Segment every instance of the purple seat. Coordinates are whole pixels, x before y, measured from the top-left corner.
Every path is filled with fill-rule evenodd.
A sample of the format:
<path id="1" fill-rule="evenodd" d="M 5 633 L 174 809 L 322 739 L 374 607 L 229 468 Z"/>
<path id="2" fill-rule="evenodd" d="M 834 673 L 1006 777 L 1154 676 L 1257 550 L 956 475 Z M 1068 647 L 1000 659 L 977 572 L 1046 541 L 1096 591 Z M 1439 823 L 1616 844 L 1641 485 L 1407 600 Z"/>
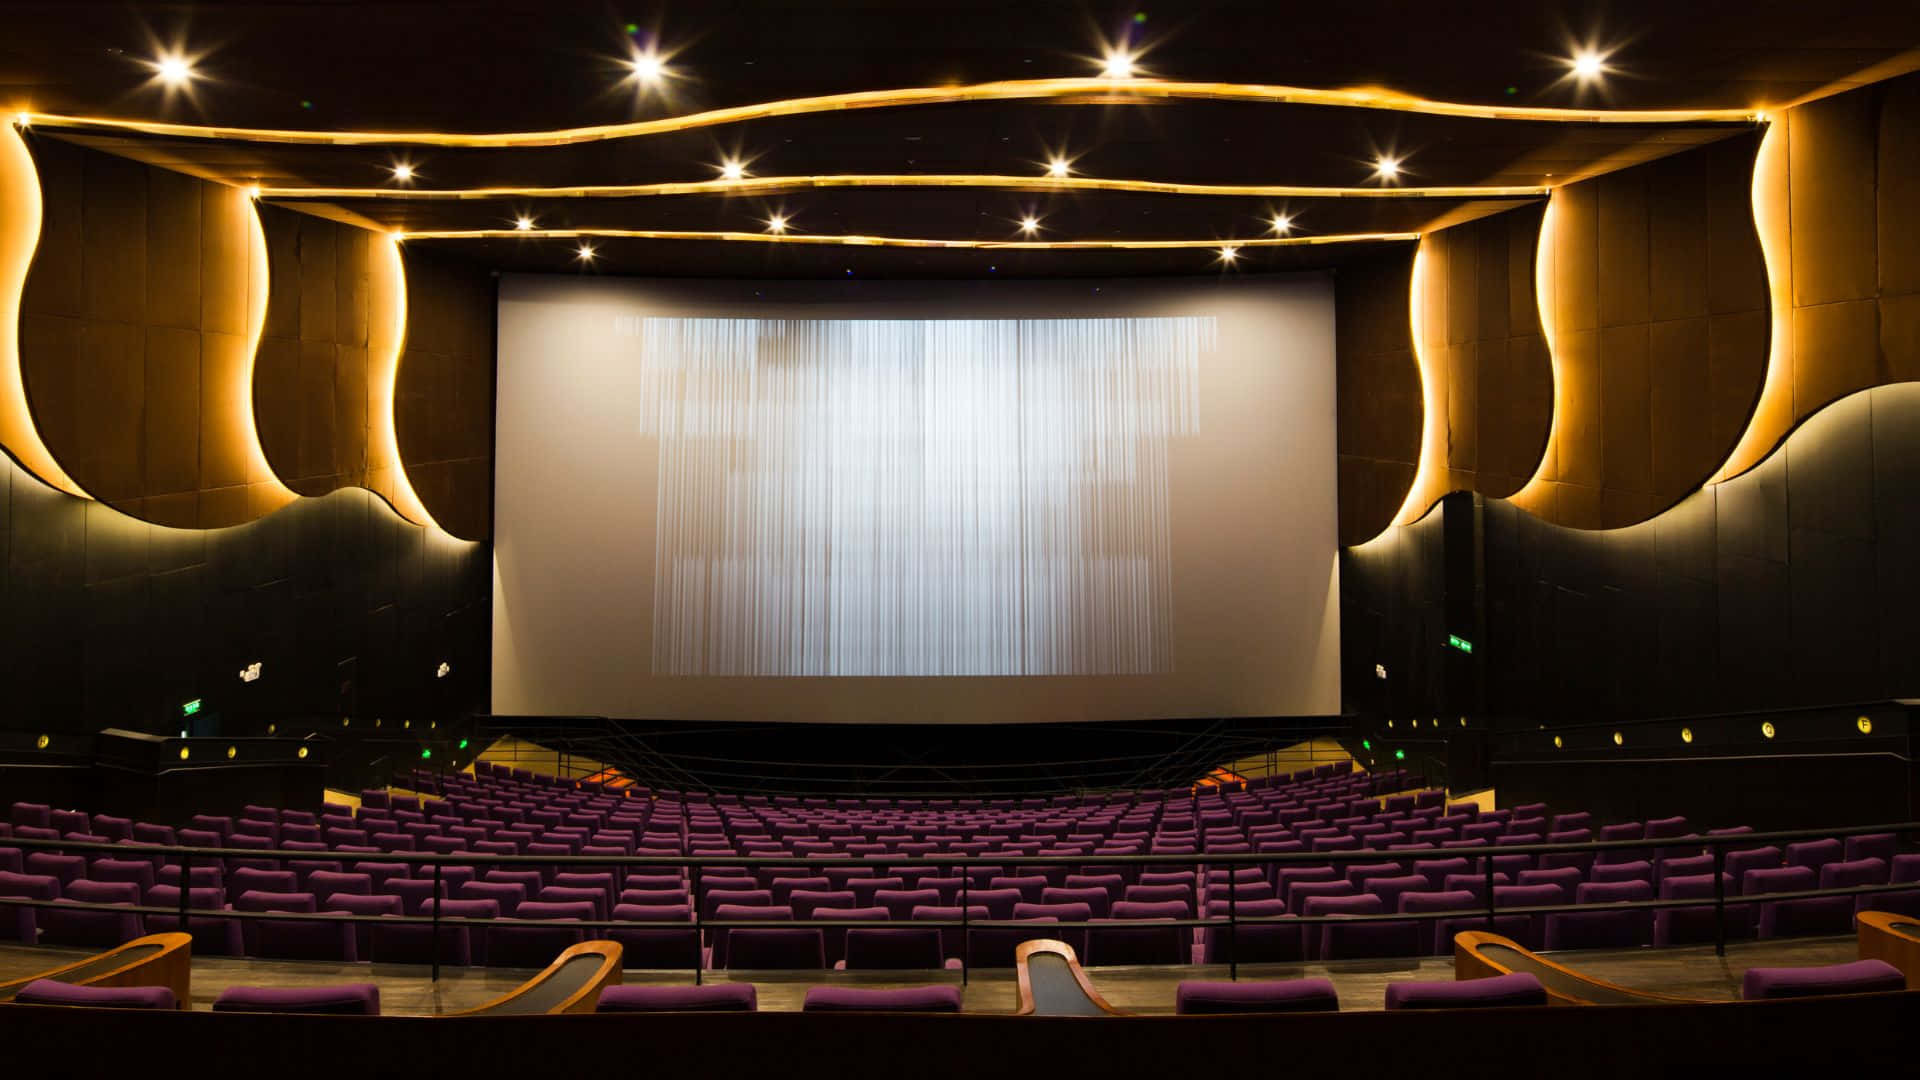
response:
<path id="1" fill-rule="evenodd" d="M 1304 950 L 1307 960 L 1355 957 L 1356 953 L 1369 956 L 1389 955 L 1371 951 L 1378 943 L 1374 935 L 1367 933 L 1352 935 L 1344 931 L 1360 928 L 1365 924 L 1321 923 L 1305 927 Z M 1367 893 L 1344 896 L 1319 896 L 1308 898 L 1298 912 L 1303 917 L 1373 915 L 1385 914 L 1386 910 L 1379 897 Z M 1404 942 L 1387 942 L 1406 945 L 1404 950 L 1390 955 L 1411 955 L 1417 951 L 1418 944 L 1411 930 L 1413 923 L 1394 924 L 1403 928 Z M 1343 952 L 1331 957 L 1325 951 L 1330 945 L 1339 947 Z"/>
<path id="2" fill-rule="evenodd" d="M 1839 839 L 1820 839 L 1789 844 L 1786 849 L 1784 866 L 1802 866 L 1814 871 L 1816 878 L 1822 868 L 1829 863 L 1842 861 L 1844 857 L 1844 846 Z"/>
<path id="3" fill-rule="evenodd" d="M 1758 936 L 1763 939 L 1776 937 L 1850 933 L 1855 899 L 1849 896 L 1833 896 L 1758 903 Z M 1747 871 L 1743 894 L 1752 897 L 1782 892 L 1812 891 L 1818 884 L 1816 872 L 1807 866 L 1791 866 L 1772 869 Z"/>
<path id="4" fill-rule="evenodd" d="M 27 900 L 53 900 L 59 897 L 61 889 L 59 880 L 51 876 L 0 872 L 0 897 L 10 897 Z M 0 940 L 17 940 L 27 944 L 35 944 L 38 934 L 37 908 L 0 903 Z"/>
<path id="5" fill-rule="evenodd" d="M 84 856 L 61 854 L 45 851 L 27 852 L 24 863 L 26 874 L 52 876 L 64 887 L 86 876 L 86 862 Z"/>
<path id="6" fill-rule="evenodd" d="M 1815 967 L 1751 967 L 1743 974 L 1741 999 L 1750 1000 L 1902 991 L 1906 989 L 1905 976 L 1890 964 L 1878 959 L 1865 959 L 1848 963 Z"/>
<path id="7" fill-rule="evenodd" d="M 752 1012 L 757 1010 L 757 992 L 753 984 L 734 982 L 688 986 L 655 986 L 633 985 L 608 986 L 601 991 L 597 1006 L 597 1012 Z"/>
<path id="8" fill-rule="evenodd" d="M 1744 893 L 1746 874 L 1754 869 L 1773 869 L 1782 866 L 1780 849 L 1772 846 L 1732 850 L 1726 853 L 1723 860 L 1723 869 L 1737 889 Z"/>
<path id="9" fill-rule="evenodd" d="M 808 989 L 803 1002 L 803 1012 L 885 1012 L 956 1013 L 961 1011 L 961 995 L 958 987 L 949 984 L 891 989 L 874 989 L 832 986 L 818 986 Z"/>
<path id="10" fill-rule="evenodd" d="M 320 910 L 366 916 L 402 915 L 402 905 L 399 897 L 390 895 L 362 895 L 338 892 L 322 901 Z M 362 957 L 371 957 L 371 934 L 374 924 L 366 923 L 356 923 L 353 928 L 357 954 Z"/>
<path id="11" fill-rule="evenodd" d="M 192 938 L 193 955 L 238 957 L 247 955 L 240 920 L 199 914 L 204 911 L 224 910 L 226 906 L 220 889 L 196 889 L 190 891 L 188 899 L 190 906 L 188 929 Z M 177 910 L 179 902 L 178 886 L 156 885 L 146 891 L 144 899 L 146 906 Z M 179 931 L 179 920 L 175 914 L 145 916 L 145 932 L 151 934 Z"/>
<path id="12" fill-rule="evenodd" d="M 1176 1015 L 1339 1011 L 1338 998 L 1332 981 L 1323 978 L 1271 981 L 1228 982 L 1183 980 L 1178 985 L 1176 993 Z"/>
<path id="13" fill-rule="evenodd" d="M 889 914 L 885 908 L 874 906 L 864 907 L 816 907 L 805 917 L 827 921 L 853 921 L 884 922 L 889 921 Z M 820 927 L 825 967 L 835 967 L 844 956 L 845 940 L 848 929 L 843 927 Z"/>
<path id="14" fill-rule="evenodd" d="M 102 882 L 123 882 L 135 884 L 142 897 L 155 883 L 155 873 L 152 864 L 146 860 L 104 857 L 95 859 L 89 868 L 87 876 L 90 880 Z"/>
<path id="15" fill-rule="evenodd" d="M 1014 954 L 1020 944 L 1030 940 L 1056 937 L 1052 919 L 1037 919 L 1021 923 L 1009 923 L 968 929 L 966 943 L 966 963 L 970 968 L 1013 967 L 1015 960 Z"/>
<path id="16" fill-rule="evenodd" d="M 920 906 L 941 906 L 941 890 L 930 888 L 890 889 L 876 891 L 874 903 L 887 909 L 890 919 L 899 921 L 909 919 L 914 908 Z M 1102 892 L 1102 901 L 1104 906 L 1106 896 Z M 1060 890 L 1047 890 L 1053 892 Z"/>
<path id="17" fill-rule="evenodd" d="M 793 910 L 795 918 L 810 919 L 817 908 L 851 909 L 858 904 L 852 890 L 794 890 L 789 895 L 788 905 Z"/>
<path id="18" fill-rule="evenodd" d="M 489 900 L 498 905 L 501 915 L 510 918 L 516 915 L 520 906 L 528 900 L 524 884 L 513 882 L 476 881 L 460 885 L 453 893 L 455 898 L 469 900 Z"/>
<path id="19" fill-rule="evenodd" d="M 1191 962 L 1190 948 L 1191 932 L 1185 927 L 1152 924 L 1191 917 L 1191 911 L 1186 902 L 1177 899 L 1158 902 L 1121 901 L 1113 905 L 1111 917 L 1088 929 L 1085 956 L 1087 965 L 1182 964 Z M 1128 921 L 1147 925 L 1127 925 Z"/>
<path id="20" fill-rule="evenodd" d="M 970 889 L 967 894 L 967 906 L 978 906 L 986 908 L 991 918 L 998 921 L 1011 920 L 1014 906 L 1022 901 L 1022 897 L 1018 889 Z"/>
<path id="21" fill-rule="evenodd" d="M 50 826 L 52 808 L 47 804 L 17 801 L 11 804 L 9 820 L 12 825 L 46 828 Z"/>
<path id="22" fill-rule="evenodd" d="M 1301 912 L 1309 900 L 1320 897 L 1352 896 L 1358 893 L 1357 888 L 1350 882 L 1342 880 L 1310 881 L 1290 883 L 1284 901 L 1290 911 Z"/>
<path id="23" fill-rule="evenodd" d="M 313 893 L 322 905 L 332 896 L 338 893 L 364 896 L 372 894 L 373 880 L 369 874 L 325 871 L 316 871 L 306 878 L 306 890 Z"/>
<path id="24" fill-rule="evenodd" d="M 1298 962 L 1304 958 L 1301 928 L 1289 918 L 1284 922 L 1239 922 L 1231 929 L 1219 926 L 1203 928 L 1200 934 L 1202 962 L 1209 964 L 1228 963 L 1230 958 L 1245 963 Z M 1241 902 L 1234 906 L 1233 913 L 1239 920 L 1287 918 L 1284 902 L 1277 900 Z M 1227 919 L 1230 910 L 1227 902 L 1217 900 L 1209 903 L 1207 913 L 1209 919 Z"/>
<path id="25" fill-rule="evenodd" d="M 283 988 L 279 987 L 230 987 L 217 997 L 212 1007 L 214 1011 L 334 1014 L 343 1015 L 380 1015 L 378 986 L 369 982 L 322 987 Z"/>
<path id="26" fill-rule="evenodd" d="M 415 915 L 421 912 L 425 903 L 436 896 L 436 883 L 430 879 L 392 878 L 385 883 L 384 892 L 401 897 L 404 915 Z M 446 893 L 446 887 L 442 884 L 440 893 Z"/>
<path id="27" fill-rule="evenodd" d="M 1628 948 L 1650 944 L 1652 937 L 1652 911 L 1644 909 L 1558 913 L 1546 916 L 1545 949 Z M 1581 884 L 1576 892 L 1575 902 L 1582 904 L 1604 904 L 1652 900 L 1652 886 L 1644 881 Z"/>
<path id="28" fill-rule="evenodd" d="M 612 927 L 607 930 L 606 937 L 620 943 L 625 951 L 624 962 L 626 967 L 636 969 L 690 969 L 700 966 L 701 950 L 698 931 L 691 925 L 692 907 L 687 903 L 648 905 L 621 903 L 613 909 L 612 918 L 623 921 L 668 921 L 685 923 L 685 928 Z"/>
<path id="29" fill-rule="evenodd" d="M 1845 839 L 1844 861 L 1853 861 L 1869 858 L 1879 858 L 1890 864 L 1897 853 L 1897 837 L 1892 833 L 1860 834 Z"/>
<path id="30" fill-rule="evenodd" d="M 960 921 L 963 915 L 961 907 L 952 905 L 918 905 L 911 910 L 909 918 L 915 920 Z M 948 958 L 958 958 L 963 954 L 965 947 L 962 929 L 957 926 L 950 928 L 937 928 L 942 936 L 942 954 Z M 966 919 L 983 921 L 989 918 L 988 910 L 982 905 L 970 905 L 964 912 Z"/>
<path id="31" fill-rule="evenodd" d="M 80 986 L 47 979 L 37 979 L 22 987 L 12 1000 L 18 1004 L 102 1008 L 120 1008 L 174 1010 L 180 1007 L 172 990 L 163 986 Z"/>
<path id="32" fill-rule="evenodd" d="M 1409 914 L 1420 914 L 1444 911 L 1469 909 L 1477 906 L 1473 893 L 1462 890 L 1448 891 L 1435 890 L 1431 891 L 1401 893 L 1398 913 Z M 1424 920 L 1415 924 L 1421 927 L 1420 940 L 1422 955 L 1451 955 L 1453 929 L 1446 929 L 1442 938 L 1443 925 L 1453 920 Z"/>
<path id="33" fill-rule="evenodd" d="M 432 925 L 388 923 L 384 921 L 362 926 L 365 955 L 374 963 L 430 964 L 434 962 L 434 934 Z M 441 925 L 438 934 L 439 962 L 444 965 L 467 966 L 475 962 L 473 943 L 477 937 L 468 927 L 459 925 Z M 490 901 L 449 901 L 441 914 L 446 917 L 497 917 L 497 907 Z M 433 901 L 427 899 L 425 908 L 420 914 L 431 915 Z M 477 910 L 461 911 L 456 908 L 465 903 Z M 335 901 L 356 902 L 343 895 Z"/>
<path id="34" fill-rule="evenodd" d="M 845 966 L 847 970 L 882 970 L 939 969 L 944 966 L 941 935 L 938 928 L 894 927 L 854 928 L 845 931 Z"/>
<path id="35" fill-rule="evenodd" d="M 1820 869 L 1819 887 L 1823 889 L 1846 888 L 1889 884 L 1890 869 L 1886 861 L 1876 856 L 1828 863 Z M 1861 894 L 1854 898 L 1854 911 L 1872 910 L 1878 900 L 1878 894 Z"/>
<path id="36" fill-rule="evenodd" d="M 724 922 L 741 921 L 788 921 L 796 919 L 793 910 L 784 906 L 753 906 L 726 904 L 716 907 L 714 915 L 715 920 Z M 729 945 L 734 930 L 730 928 L 711 929 L 711 966 L 717 969 L 727 968 Z"/>
<path id="37" fill-rule="evenodd" d="M 1627 862 L 1596 864 L 1588 878 L 1589 882 L 1604 883 L 1642 881 L 1651 883 L 1653 879 L 1653 865 L 1644 859 Z"/>
<path id="38" fill-rule="evenodd" d="M 1699 907 L 1669 908 L 1656 911 L 1653 917 L 1653 942 L 1659 946 L 1716 942 L 1719 932 L 1714 908 L 1710 903 Z M 1660 883 L 1660 899 L 1698 899 L 1711 901 L 1715 894 L 1713 875 L 1706 874 L 1668 877 Z M 1750 905 L 1730 903 L 1726 905 L 1726 933 L 1729 938 L 1751 937 L 1753 933 L 1753 914 Z M 1725 897 L 1733 898 L 1739 895 L 1724 873 L 1722 887 Z"/>
<path id="39" fill-rule="evenodd" d="M 1407 892 L 1424 892 L 1430 888 L 1425 875 L 1411 874 L 1367 878 L 1363 884 L 1363 891 L 1380 898 L 1385 912 L 1397 912 L 1399 897 Z"/>
<path id="40" fill-rule="evenodd" d="M 243 930 L 249 955 L 263 958 L 355 962 L 358 958 L 357 938 L 352 924 L 343 921 L 263 919 L 247 921 Z M 319 904 L 312 893 L 277 893 L 249 891 L 236 898 L 233 907 L 241 911 L 280 913 L 317 913 Z"/>
<path id="41" fill-rule="evenodd" d="M 547 967 L 554 957 L 586 940 L 586 928 L 570 926 L 514 926 L 517 919 L 563 919 L 581 923 L 593 918 L 593 905 L 584 901 L 565 903 L 529 899 L 522 902 L 511 919 L 503 917 L 486 929 L 486 966 L 491 967 Z"/>
<path id="42" fill-rule="evenodd" d="M 136 905 L 140 900 L 139 886 L 129 882 L 100 882 L 81 880 L 67 885 L 62 898 L 62 905 L 40 909 L 39 922 L 42 944 L 110 948 L 142 936 L 142 918 L 134 911 L 106 911 L 71 909 L 63 905 L 68 903 Z"/>
<path id="43" fill-rule="evenodd" d="M 591 919 L 602 920 L 606 917 L 607 895 L 603 889 L 595 887 L 568 887 L 555 884 L 542 889 L 537 899 L 546 902 L 569 903 L 587 903 L 591 909 Z"/>
<path id="44" fill-rule="evenodd" d="M 806 928 L 744 928 L 728 931 L 726 965 L 729 969 L 768 970 L 822 969 L 826 967 L 822 930 Z"/>
<path id="45" fill-rule="evenodd" d="M 1548 1004 L 1545 990 L 1535 976 L 1524 972 L 1499 976 L 1452 982 L 1431 981 L 1389 983 L 1385 995 L 1385 1008 L 1390 1011 L 1421 1009 L 1438 1009 L 1543 1006 Z"/>

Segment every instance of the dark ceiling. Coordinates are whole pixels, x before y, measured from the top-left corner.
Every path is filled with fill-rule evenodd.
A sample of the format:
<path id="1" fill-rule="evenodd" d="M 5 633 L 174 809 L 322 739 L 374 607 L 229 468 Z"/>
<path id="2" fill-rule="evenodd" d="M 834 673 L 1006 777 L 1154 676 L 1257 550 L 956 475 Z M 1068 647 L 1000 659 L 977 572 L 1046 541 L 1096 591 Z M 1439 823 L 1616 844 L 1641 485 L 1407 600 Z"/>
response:
<path id="1" fill-rule="evenodd" d="M 491 132 L 581 127 L 805 96 L 906 87 L 1096 75 L 1104 41 L 1138 52 L 1141 78 L 1338 88 L 1375 86 L 1432 99 L 1488 106 L 1758 109 L 1896 70 L 1920 43 L 1920 4 L 1621 0 L 1610 4 L 1182 0 L 1173 5 L 710 0 L 677 4 L 336 2 L 135 4 L 8 3 L 0 54 L 0 104 L 33 113 L 304 130 Z M 1548 186 L 1725 136 L 1742 125 L 1577 123 L 1434 116 L 1378 109 L 1201 100 L 1148 104 L 1074 98 L 907 106 L 780 117 L 672 133 L 554 147 L 469 149 L 390 145 L 319 146 L 75 131 L 36 121 L 35 130 L 241 185 L 391 189 L 393 162 L 415 165 L 414 187 L 552 186 L 710 180 L 722 159 L 737 155 L 756 177 L 914 173 L 1039 175 L 1049 155 L 1067 153 L 1077 175 L 1210 184 L 1369 186 L 1376 154 L 1404 158 L 1403 185 Z M 1413 232 L 1513 203 L 1499 199 L 1266 197 L 963 188 L 795 186 L 770 194 L 432 200 L 332 196 L 289 204 L 406 231 L 502 229 L 524 214 L 543 227 L 757 231 L 778 211 L 800 232 L 1000 241 L 1020 238 L 1018 219 L 1037 215 L 1042 239 L 1249 239 L 1284 211 L 1304 234 Z M 1016 252 L 607 239 L 597 241 L 596 272 L 763 276 L 1012 276 L 1220 273 L 1212 248 Z M 576 269 L 575 242 L 556 238 L 414 240 L 507 270 Z M 1237 271 L 1325 266 L 1379 249 L 1378 244 L 1244 250 Z M 657 42 L 674 75 L 653 91 L 629 80 L 622 59 Z M 160 87 L 147 61 L 175 48 L 196 59 L 189 94 Z M 1607 77 L 1592 85 L 1568 78 L 1566 58 L 1584 45 L 1607 52 Z"/>

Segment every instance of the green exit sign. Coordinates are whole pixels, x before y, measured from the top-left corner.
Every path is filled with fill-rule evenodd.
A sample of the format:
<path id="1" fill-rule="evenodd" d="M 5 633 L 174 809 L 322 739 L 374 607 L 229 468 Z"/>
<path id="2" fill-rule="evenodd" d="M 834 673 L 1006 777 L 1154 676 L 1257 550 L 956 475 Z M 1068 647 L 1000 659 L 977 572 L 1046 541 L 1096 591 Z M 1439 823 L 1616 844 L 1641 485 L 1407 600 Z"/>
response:
<path id="1" fill-rule="evenodd" d="M 1447 642 L 1448 646 L 1470 655 L 1474 650 L 1473 643 L 1457 635 L 1449 634 Z"/>
<path id="2" fill-rule="evenodd" d="M 194 699 L 184 703 L 181 707 L 183 716 L 191 716 L 197 714 L 201 709 L 203 704 L 201 699 Z"/>

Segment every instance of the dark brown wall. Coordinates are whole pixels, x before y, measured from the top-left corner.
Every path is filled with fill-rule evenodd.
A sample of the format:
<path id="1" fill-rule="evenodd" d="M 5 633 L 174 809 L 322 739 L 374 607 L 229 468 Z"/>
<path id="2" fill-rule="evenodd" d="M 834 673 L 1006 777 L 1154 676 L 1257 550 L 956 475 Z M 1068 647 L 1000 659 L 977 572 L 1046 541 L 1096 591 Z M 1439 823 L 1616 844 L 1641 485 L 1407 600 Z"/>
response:
<path id="1" fill-rule="evenodd" d="M 1547 520 L 1582 528 L 1613 528 L 1648 519 L 1698 487 L 1720 466 L 1744 430 L 1760 392 L 1768 357 L 1769 294 L 1751 199 L 1754 164 L 1762 134 L 1755 132 L 1557 190 L 1544 251 L 1561 411 L 1539 484 L 1515 500 Z"/>
<path id="2" fill-rule="evenodd" d="M 369 231 L 271 206 L 259 207 L 269 258 L 269 303 L 255 371 L 255 408 L 262 446 L 276 474 L 295 492 L 315 497 L 344 486 L 369 486 L 369 328 L 373 281 L 373 236 Z"/>
<path id="3" fill-rule="evenodd" d="M 1534 281 L 1534 255 L 1545 205 L 1536 204 L 1439 231 L 1422 240 L 1420 277 L 1421 357 L 1429 400 L 1444 403 L 1443 443 L 1425 450 L 1431 457 L 1410 512 L 1421 513 L 1447 491 L 1459 490 L 1506 496 L 1520 489 L 1533 474 L 1546 442 L 1553 405 L 1553 375 L 1539 324 Z"/>
<path id="4" fill-rule="evenodd" d="M 405 254 L 408 312 L 406 343 L 399 370 L 394 412 L 401 460 L 420 502 L 441 527 L 459 538 L 483 539 L 491 536 L 492 516 L 495 330 L 495 277 L 474 265 L 409 250 Z"/>
<path id="5" fill-rule="evenodd" d="M 23 296 L 20 337 L 23 379 L 39 433 L 60 465 L 90 494 L 127 513 L 164 525 L 207 528 L 247 521 L 285 503 L 286 494 L 269 474 L 249 468 L 249 438 L 241 401 L 246 365 L 250 247 L 246 200 L 238 191 L 38 136 L 29 140 L 40 176 L 44 212 L 43 227 Z"/>
<path id="6" fill-rule="evenodd" d="M 1344 547 L 1365 542 L 1389 526 L 1403 502 L 1414 477 L 1420 448 L 1423 411 L 1420 377 L 1414 357 L 1408 311 L 1408 294 L 1413 254 L 1412 249 L 1381 260 L 1342 268 L 1335 279 L 1339 541 Z"/>

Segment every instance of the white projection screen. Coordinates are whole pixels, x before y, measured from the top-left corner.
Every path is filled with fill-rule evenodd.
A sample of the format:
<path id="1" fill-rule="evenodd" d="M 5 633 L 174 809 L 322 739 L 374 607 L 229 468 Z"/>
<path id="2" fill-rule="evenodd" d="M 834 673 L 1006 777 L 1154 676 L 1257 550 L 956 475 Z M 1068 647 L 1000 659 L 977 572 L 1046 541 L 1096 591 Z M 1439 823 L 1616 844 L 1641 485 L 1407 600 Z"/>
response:
<path id="1" fill-rule="evenodd" d="M 497 713 L 723 720 L 958 722 L 1314 715 L 1339 711 L 1333 290 L 1324 276 L 1267 279 L 972 282 L 699 281 L 505 276 L 499 298 L 492 710 Z"/>

